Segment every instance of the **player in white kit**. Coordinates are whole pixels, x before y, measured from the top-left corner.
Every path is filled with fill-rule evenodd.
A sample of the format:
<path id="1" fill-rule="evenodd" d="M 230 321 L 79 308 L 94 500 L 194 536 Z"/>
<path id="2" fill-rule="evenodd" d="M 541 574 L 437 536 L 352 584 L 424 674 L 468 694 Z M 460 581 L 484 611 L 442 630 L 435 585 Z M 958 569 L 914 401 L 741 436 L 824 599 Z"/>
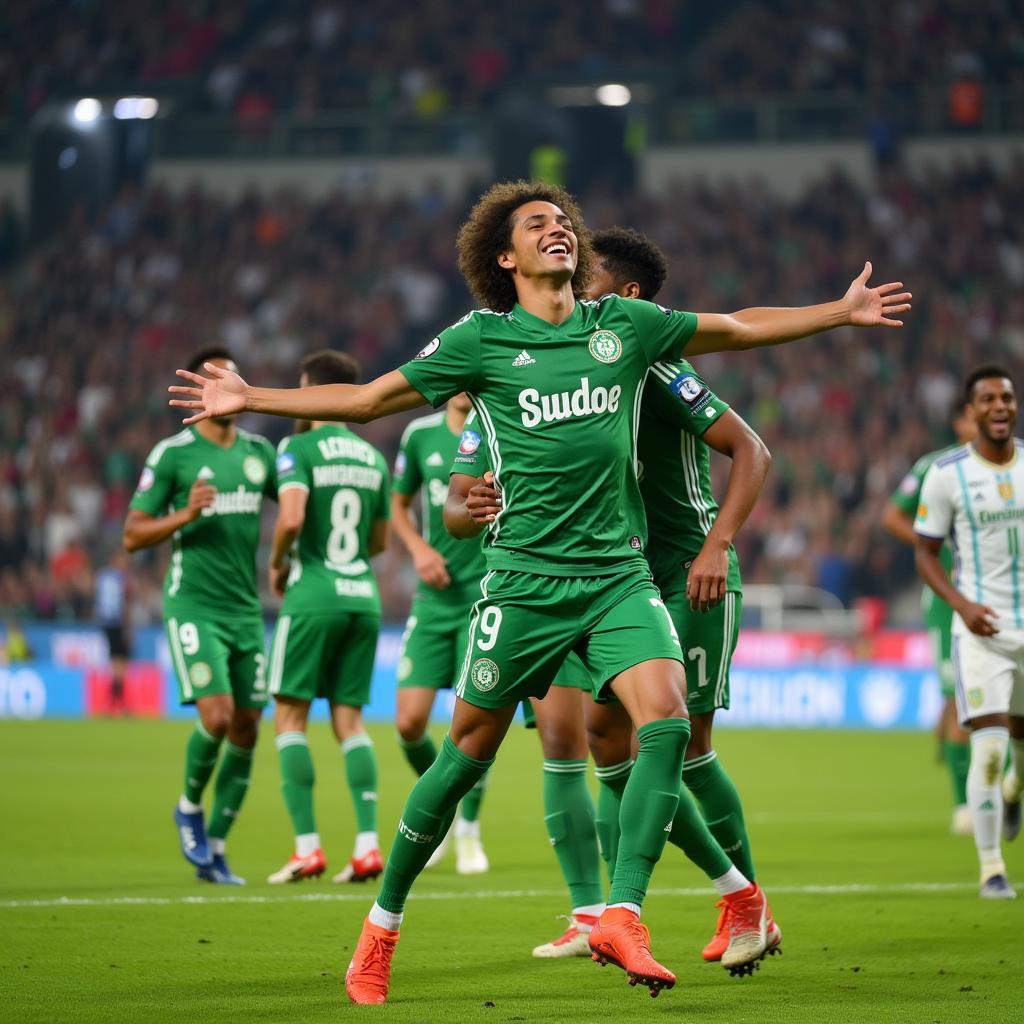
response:
<path id="1" fill-rule="evenodd" d="M 1019 408 L 1009 372 L 998 366 L 983 366 L 971 373 L 965 384 L 965 402 L 978 430 L 976 439 L 937 459 L 924 478 L 915 525 L 917 568 L 925 583 L 954 609 L 952 651 L 958 714 L 971 733 L 971 758 L 966 790 L 980 863 L 981 897 L 992 899 L 1011 899 L 1017 896 L 1008 881 L 1000 847 L 1000 829 L 1005 810 L 1004 836 L 1014 838 L 1020 826 L 1020 800 L 1024 782 L 1024 560 L 1021 553 L 1021 534 L 1024 523 L 1024 441 L 1013 436 Z M 952 583 L 941 566 L 938 551 L 948 537 L 954 553 L 954 575 Z M 1008 746 L 1012 746 L 1014 767 L 999 786 Z"/>

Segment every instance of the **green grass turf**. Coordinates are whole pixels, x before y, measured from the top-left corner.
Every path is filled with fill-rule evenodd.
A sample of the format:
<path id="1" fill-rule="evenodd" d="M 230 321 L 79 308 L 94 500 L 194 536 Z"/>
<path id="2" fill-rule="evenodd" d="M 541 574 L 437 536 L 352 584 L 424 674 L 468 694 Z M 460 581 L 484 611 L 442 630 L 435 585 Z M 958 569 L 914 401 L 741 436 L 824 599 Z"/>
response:
<path id="1" fill-rule="evenodd" d="M 722 731 L 717 748 L 745 796 L 759 874 L 785 936 L 785 956 L 770 958 L 753 978 L 733 979 L 698 957 L 716 919 L 712 894 L 687 892 L 706 884 L 676 850 L 668 847 L 645 910 L 656 956 L 678 973 L 678 986 L 655 1000 L 627 986 L 623 973 L 584 961 L 532 961 L 530 947 L 559 933 L 568 904 L 542 826 L 540 760 L 536 737 L 515 726 L 496 766 L 481 820 L 493 870 L 485 876 L 460 878 L 450 863 L 424 875 L 409 905 L 388 1008 L 357 1009 L 343 999 L 342 976 L 374 889 L 309 882 L 282 889 L 262 880 L 289 855 L 292 837 L 279 791 L 270 725 L 265 722 L 249 800 L 230 840 L 232 866 L 251 881 L 243 890 L 197 884 L 177 850 L 171 818 L 188 724 L 144 721 L 0 723 L 3 840 L 0 864 L 0 1003 L 4 1021 L 37 1021 L 324 1021 L 368 1015 L 387 1021 L 574 1022 L 663 1019 L 715 1022 L 996 1022 L 1019 1019 L 1024 995 L 1023 902 L 988 903 L 976 898 L 973 841 L 948 835 L 949 801 L 944 773 L 934 762 L 934 743 L 928 735 Z M 341 867 L 351 844 L 352 822 L 340 755 L 321 722 L 312 730 L 321 832 L 333 871 Z M 381 772 L 381 831 L 387 843 L 412 780 L 388 727 L 374 727 Z M 881 892 L 815 894 L 807 886 L 881 886 Z M 1021 845 L 1008 849 L 1010 874 L 1024 881 Z M 97 901 L 86 905 L 11 905 L 61 897 Z M 923 892 L 900 887 L 952 882 L 952 890 Z M 189 897 L 242 902 L 184 902 Z"/>

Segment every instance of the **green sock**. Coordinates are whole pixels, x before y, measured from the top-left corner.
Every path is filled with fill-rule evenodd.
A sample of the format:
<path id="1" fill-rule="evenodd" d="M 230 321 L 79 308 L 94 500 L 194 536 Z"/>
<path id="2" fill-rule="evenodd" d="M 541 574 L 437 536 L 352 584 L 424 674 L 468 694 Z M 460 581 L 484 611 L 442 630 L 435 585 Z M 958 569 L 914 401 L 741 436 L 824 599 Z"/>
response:
<path id="1" fill-rule="evenodd" d="M 301 732 L 285 732 L 277 736 L 275 742 L 278 752 L 283 794 L 287 809 L 292 822 L 295 835 L 304 835 L 316 832 L 313 793 L 315 775 L 306 735 Z"/>
<path id="2" fill-rule="evenodd" d="M 686 785 L 680 785 L 679 804 L 668 840 L 680 849 L 711 880 L 721 877 L 733 867 L 731 860 L 711 833 Z"/>
<path id="3" fill-rule="evenodd" d="M 437 749 L 429 734 L 425 733 L 418 740 L 406 741 L 399 739 L 400 746 L 407 761 L 418 776 L 422 776 L 431 765 L 437 756 Z"/>
<path id="4" fill-rule="evenodd" d="M 239 747 L 229 741 L 225 743 L 225 750 L 214 784 L 214 798 L 209 825 L 207 830 L 209 838 L 224 839 L 235 821 L 249 787 L 253 755 L 253 748 L 245 748 Z"/>
<path id="5" fill-rule="evenodd" d="M 543 793 L 546 827 L 570 894 L 572 908 L 591 906 L 603 902 L 604 894 L 602 888 L 593 802 L 586 784 L 587 761 L 545 759 L 543 769 Z"/>
<path id="6" fill-rule="evenodd" d="M 402 913 L 408 892 L 432 853 L 447 831 L 459 801 L 493 763 L 493 758 L 485 761 L 472 758 L 458 750 L 450 738 L 446 736 L 436 760 L 415 785 L 404 808 L 396 836 L 389 855 L 377 901 L 381 908 L 394 913 Z"/>
<path id="7" fill-rule="evenodd" d="M 755 880 L 755 870 L 741 802 L 738 791 L 714 752 L 686 761 L 683 767 L 683 781 L 698 803 L 709 830 L 732 862 L 751 882 Z"/>
<path id="8" fill-rule="evenodd" d="M 943 755 L 949 774 L 952 786 L 955 805 L 959 806 L 967 803 L 966 789 L 968 772 L 970 761 L 970 743 L 959 743 L 947 740 L 943 743 Z"/>
<path id="9" fill-rule="evenodd" d="M 622 794 L 626 786 L 633 763 L 631 759 L 615 765 L 595 768 L 595 772 L 599 785 L 595 824 L 601 857 L 605 860 L 607 877 L 610 883 L 614 875 L 620 834 L 619 821 Z"/>
<path id="10" fill-rule="evenodd" d="M 612 904 L 627 903 L 642 905 L 655 865 L 661 856 L 678 804 L 682 763 L 690 733 L 689 719 L 669 718 L 648 723 L 637 730 L 639 752 L 623 794 L 620 815 L 620 838 L 615 871 L 608 902 Z"/>
<path id="11" fill-rule="evenodd" d="M 193 803 L 200 803 L 203 792 L 213 772 L 222 740 L 214 737 L 206 731 L 201 722 L 197 722 L 187 744 L 186 753 L 183 795 Z"/>
<path id="12" fill-rule="evenodd" d="M 377 832 L 377 788 L 378 784 L 377 767 L 372 739 L 365 732 L 351 737 L 340 744 L 345 760 L 347 780 L 354 806 L 357 832 Z"/>
<path id="13" fill-rule="evenodd" d="M 474 785 L 462 800 L 459 809 L 459 815 L 465 822 L 476 822 L 479 817 L 482 802 L 488 779 L 486 772 Z"/>

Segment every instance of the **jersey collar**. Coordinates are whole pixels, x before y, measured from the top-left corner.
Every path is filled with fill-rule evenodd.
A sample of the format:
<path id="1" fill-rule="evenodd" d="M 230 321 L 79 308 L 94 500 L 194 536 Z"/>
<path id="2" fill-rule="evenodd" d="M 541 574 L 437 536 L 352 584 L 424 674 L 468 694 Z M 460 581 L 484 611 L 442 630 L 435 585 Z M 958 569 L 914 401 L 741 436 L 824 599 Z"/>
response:
<path id="1" fill-rule="evenodd" d="M 514 305 L 511 316 L 513 320 L 522 323 L 528 327 L 541 330 L 548 334 L 572 328 L 579 323 L 582 308 L 581 302 L 577 299 L 572 312 L 568 318 L 559 325 L 555 325 L 544 319 L 536 316 L 528 312 L 517 303 Z"/>
<path id="2" fill-rule="evenodd" d="M 1014 444 L 1013 458 L 1005 463 L 994 463 L 982 456 L 976 449 L 973 443 L 968 443 L 967 446 L 969 452 L 974 458 L 985 466 L 990 468 L 998 472 L 1006 471 L 1015 466 L 1018 459 L 1018 451 L 1015 439 Z"/>

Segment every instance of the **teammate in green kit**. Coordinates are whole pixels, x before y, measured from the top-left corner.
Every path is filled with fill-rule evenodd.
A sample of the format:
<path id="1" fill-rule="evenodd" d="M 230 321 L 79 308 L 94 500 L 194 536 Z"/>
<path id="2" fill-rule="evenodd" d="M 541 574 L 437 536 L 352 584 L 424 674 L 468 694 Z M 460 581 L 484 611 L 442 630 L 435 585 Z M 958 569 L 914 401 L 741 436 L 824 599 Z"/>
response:
<path id="1" fill-rule="evenodd" d="M 395 466 L 392 501 L 392 516 L 396 534 L 409 552 L 420 580 L 407 621 L 398 666 L 397 727 L 403 752 L 416 774 L 421 776 L 433 763 L 438 751 L 426 728 L 438 689 L 454 687 L 467 644 L 470 608 L 479 596 L 479 583 L 486 571 L 481 543 L 459 543 L 446 532 L 442 519 L 451 454 L 457 448 L 470 405 L 469 397 L 464 392 L 452 398 L 442 411 L 412 421 L 403 434 Z M 484 775 L 462 801 L 454 826 L 457 872 L 464 875 L 487 872 L 489 864 L 480 839 L 479 815 L 486 779 Z M 420 495 L 419 530 L 409 514 L 416 495 Z M 427 867 L 441 859 L 448 847 L 447 836 L 435 851 Z"/>
<path id="2" fill-rule="evenodd" d="M 959 835 L 973 835 L 973 829 L 967 798 L 967 780 L 970 761 L 970 736 L 959 722 L 955 699 L 955 682 L 952 661 L 952 609 L 926 585 L 921 598 L 924 623 L 932 643 L 934 661 L 944 703 L 937 729 L 942 757 L 947 767 L 952 787 L 954 804 L 950 831 Z M 978 430 L 961 400 L 952 409 L 951 426 L 958 443 L 922 456 L 908 472 L 890 498 L 883 516 L 883 526 L 895 537 L 912 548 L 917 544 L 913 524 L 917 514 L 922 484 L 929 468 L 941 456 L 975 439 Z M 943 544 L 939 558 L 948 576 L 952 571 L 952 554 L 948 544 Z"/>
<path id="3" fill-rule="evenodd" d="M 755 875 L 739 795 L 713 752 L 711 737 L 714 711 L 729 704 L 729 665 L 738 635 L 741 594 L 738 562 L 731 541 L 754 506 L 771 459 L 759 437 L 709 389 L 688 362 L 655 363 L 644 390 L 638 436 L 638 473 L 650 530 L 645 554 L 683 644 L 692 732 L 682 778 L 700 803 L 706 826 L 689 793 L 683 790 L 669 839 L 709 875 L 721 896 L 718 928 L 703 954 L 706 960 L 721 960 L 735 973 L 750 973 L 755 962 L 736 963 L 729 953 L 731 908 Z M 578 658 L 571 654 L 545 699 L 532 701 L 544 754 L 545 821 L 572 899 L 572 918 L 564 934 L 532 951 L 538 958 L 589 955 L 588 935 L 603 907 L 598 867 L 597 836 L 611 875 L 618 838 L 619 800 L 631 769 L 630 724 L 616 705 L 579 699 L 581 688 L 590 693 L 590 681 Z M 592 242 L 599 262 L 587 294 L 595 299 L 609 292 L 627 298 L 655 299 L 667 274 L 667 263 L 659 248 L 634 230 L 615 228 L 594 233 Z M 453 464 L 446 524 L 458 536 L 475 536 L 502 507 L 490 478 L 481 480 L 490 464 L 485 443 L 458 453 Z M 708 444 L 733 459 L 726 496 L 721 510 L 711 491 Z M 589 737 L 597 768 L 600 802 L 596 818 L 584 777 Z M 774 951 L 782 940 L 774 921 L 768 925 L 768 949 Z"/>
<path id="4" fill-rule="evenodd" d="M 314 770 L 306 736 L 309 708 L 318 696 L 328 700 L 334 733 L 341 746 L 357 824 L 353 855 L 334 882 L 362 881 L 376 877 L 383 869 L 377 832 L 377 770 L 373 747 L 362 720 L 361 709 L 368 702 L 380 624 L 380 598 L 369 560 L 386 547 L 389 512 L 387 466 L 381 453 L 342 424 L 314 421 L 309 428 L 281 441 L 276 460 L 281 509 L 275 528 L 269 568 L 271 588 L 284 597 L 271 649 L 268 686 L 276 701 L 275 727 L 284 798 L 295 830 L 295 855 L 267 880 L 274 885 L 320 875 L 327 867 L 315 821 L 313 802 Z M 301 364 L 300 386 L 358 382 L 359 366 L 351 357 L 326 349 L 306 357 Z"/>
<path id="5" fill-rule="evenodd" d="M 200 718 L 187 744 L 183 791 L 173 814 L 182 851 L 200 879 L 223 884 L 243 884 L 228 868 L 224 843 L 247 792 L 260 715 L 266 703 L 264 628 L 256 581 L 255 558 L 259 537 L 263 496 L 276 497 L 273 448 L 267 440 L 237 428 L 231 413 L 205 420 L 157 443 L 147 458 L 124 526 L 124 545 L 130 552 L 172 540 L 172 552 L 164 586 L 164 620 L 182 704 L 195 704 Z M 236 365 L 227 349 L 211 348 L 197 354 L 189 365 L 195 373 L 204 365 L 233 372 Z M 223 744 L 209 827 L 205 823 L 200 800 L 213 773 Z"/>
<path id="6" fill-rule="evenodd" d="M 596 960 L 617 964 L 653 993 L 674 985 L 675 976 L 653 958 L 639 911 L 678 806 L 680 773 L 690 728 L 683 695 L 682 651 L 640 550 L 644 541 L 634 530 L 643 513 L 635 473 L 634 426 L 649 365 L 668 358 L 778 343 L 846 324 L 901 326 L 893 317 L 909 308 L 909 295 L 896 283 L 868 289 L 869 263 L 840 300 L 803 308 L 756 308 L 723 315 L 675 312 L 641 301 L 609 296 L 594 304 L 577 302 L 592 273 L 592 250 L 578 208 L 564 189 L 521 182 L 494 185 L 479 201 L 458 235 L 460 267 L 474 293 L 490 308 L 471 313 L 431 341 L 412 361 L 363 387 L 340 385 L 294 390 L 252 388 L 237 374 L 213 367 L 211 380 L 181 369 L 171 402 L 188 411 L 187 423 L 246 409 L 300 418 L 365 421 L 469 393 L 487 437 L 504 507 L 485 537 L 486 574 L 474 610 L 451 729 L 433 765 L 416 783 L 403 812 L 377 900 L 371 909 L 346 975 L 346 992 L 357 1003 L 384 1003 L 407 893 L 454 816 L 456 804 L 489 768 L 522 698 L 544 695 L 569 651 L 576 650 L 602 693 L 615 693 L 637 728 L 639 751 L 620 805 L 621 837 L 608 907 L 589 937 Z M 762 909 L 747 929 L 750 946 L 765 946 L 767 905 L 754 886 Z"/>

